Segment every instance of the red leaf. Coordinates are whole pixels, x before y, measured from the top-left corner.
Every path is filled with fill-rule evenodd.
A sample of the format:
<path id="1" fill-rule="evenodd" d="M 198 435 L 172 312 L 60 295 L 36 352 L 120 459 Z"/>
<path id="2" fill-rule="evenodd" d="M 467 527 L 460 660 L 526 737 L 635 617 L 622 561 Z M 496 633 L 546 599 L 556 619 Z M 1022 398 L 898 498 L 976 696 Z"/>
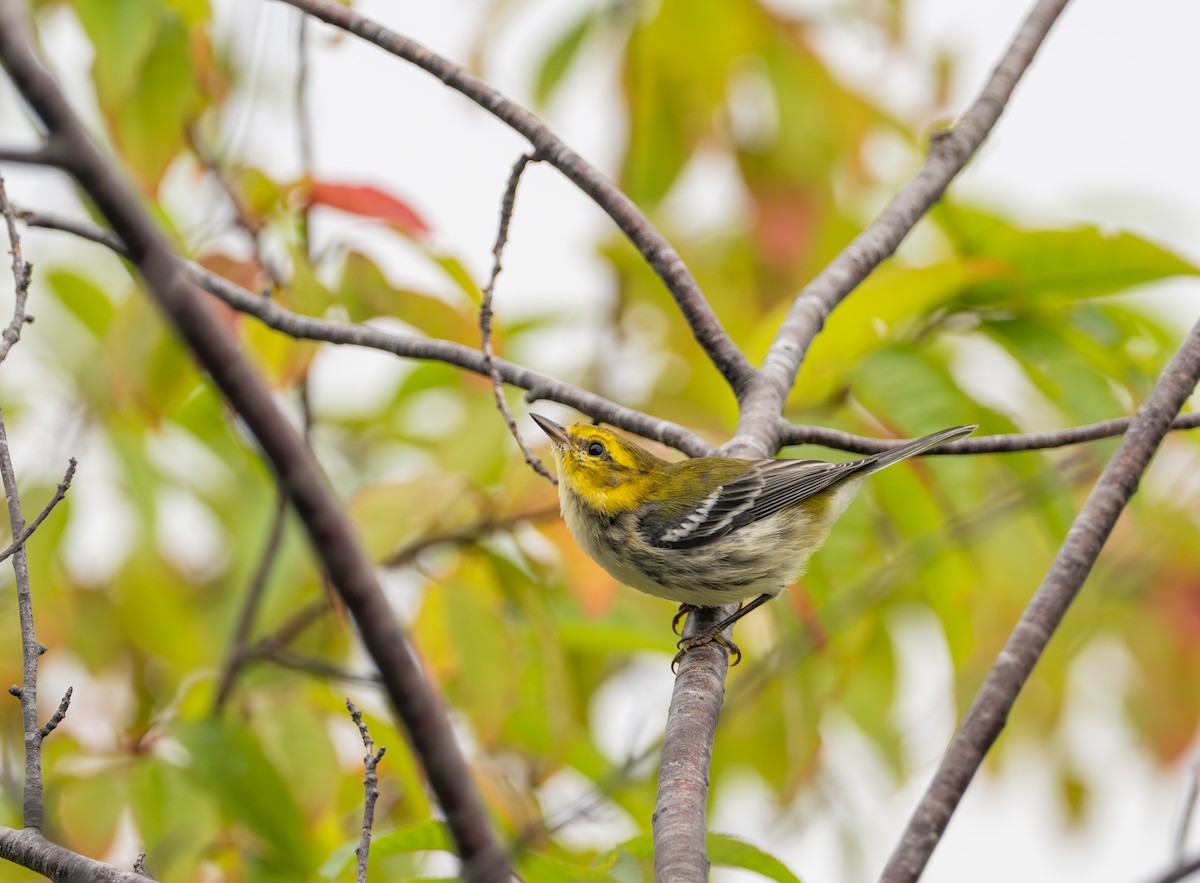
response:
<path id="1" fill-rule="evenodd" d="M 411 206 L 392 195 L 375 187 L 315 181 L 312 186 L 309 198 L 310 205 L 324 205 L 349 213 L 385 221 L 409 236 L 419 237 L 429 232 L 431 228 Z"/>

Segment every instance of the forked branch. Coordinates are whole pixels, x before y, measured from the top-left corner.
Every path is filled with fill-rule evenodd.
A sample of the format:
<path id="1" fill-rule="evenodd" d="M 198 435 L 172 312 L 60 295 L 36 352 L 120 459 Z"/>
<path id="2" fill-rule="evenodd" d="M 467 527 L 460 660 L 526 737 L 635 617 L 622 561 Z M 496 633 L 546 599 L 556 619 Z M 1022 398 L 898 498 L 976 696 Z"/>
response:
<path id="1" fill-rule="evenodd" d="M 779 446 L 778 419 L 805 355 L 831 311 L 895 250 L 922 217 L 932 208 L 996 125 L 1011 96 L 1068 0 L 1038 0 L 975 101 L 951 128 L 934 136 L 925 163 L 873 222 L 855 238 L 796 296 L 791 308 L 775 336 L 763 364 L 742 402 L 737 438 L 725 449 L 739 456 L 770 456 Z"/>

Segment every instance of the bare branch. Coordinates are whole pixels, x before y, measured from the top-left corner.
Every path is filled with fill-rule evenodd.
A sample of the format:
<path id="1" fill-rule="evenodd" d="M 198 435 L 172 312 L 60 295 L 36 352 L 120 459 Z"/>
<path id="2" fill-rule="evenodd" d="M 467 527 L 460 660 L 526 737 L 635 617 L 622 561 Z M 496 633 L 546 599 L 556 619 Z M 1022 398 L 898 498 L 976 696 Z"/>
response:
<path id="1" fill-rule="evenodd" d="M 57 709 L 42 727 L 38 731 L 40 737 L 44 740 L 64 719 L 70 704 L 73 693 L 73 687 L 68 687 Z"/>
<path id="2" fill-rule="evenodd" d="M 269 327 L 295 338 L 378 349 L 401 357 L 440 361 L 488 377 L 481 350 L 448 341 L 396 334 L 369 325 L 357 325 L 303 316 L 287 310 L 271 299 L 252 293 L 197 265 L 181 262 L 192 282 L 237 310 L 254 316 Z M 620 405 L 603 397 L 519 365 L 496 358 L 492 365 L 506 383 L 530 391 L 527 400 L 555 401 L 570 406 L 595 419 L 660 442 L 691 456 L 712 455 L 714 447 L 687 428 Z M 130 254 L 118 236 L 94 225 L 49 213 L 23 209 L 17 215 L 29 225 L 71 233 L 102 245 L 127 258 Z"/>
<path id="3" fill-rule="evenodd" d="M 45 839 L 39 830 L 26 827 L 23 831 L 0 826 L 0 854 L 10 861 L 57 881 L 88 881 L 92 883 L 146 883 L 149 878 L 142 872 L 124 869 L 87 858 Z"/>
<path id="4" fill-rule="evenodd" d="M 830 312 L 894 251 L 920 219 L 929 211 L 995 126 L 1013 92 L 1068 0 L 1038 0 L 976 100 L 951 128 L 933 137 L 927 159 L 914 178 L 899 191 L 883 212 L 799 293 L 777 333 L 758 374 L 742 402 L 737 436 L 728 449 L 739 456 L 771 456 L 779 444 L 778 419 L 804 357 Z"/>
<path id="5" fill-rule="evenodd" d="M 1180 864 L 1160 876 L 1146 883 L 1176 883 L 1200 872 L 1200 855 L 1188 861 Z"/>
<path id="6" fill-rule="evenodd" d="M 137 874 L 143 877 L 148 877 L 145 867 L 145 860 L 148 853 L 142 852 L 136 856 L 133 866 L 133 871 Z"/>
<path id="7" fill-rule="evenodd" d="M 66 472 L 55 493 L 33 522 L 27 525 L 21 535 L 0 553 L 0 562 L 4 561 L 28 540 L 54 508 L 64 497 L 71 484 L 77 463 L 75 459 L 71 458 Z"/>
<path id="8" fill-rule="evenodd" d="M 25 778 L 23 792 L 23 821 L 26 829 L 42 830 L 44 814 L 41 737 L 37 716 L 37 688 L 38 660 L 42 651 L 36 639 L 26 547 L 21 543 L 12 555 L 16 585 L 22 648 L 23 674 L 21 687 L 15 694 L 20 702 L 25 740 Z M 0 412 L 0 479 L 7 499 L 9 519 L 13 535 L 19 537 L 24 533 L 25 525 L 2 414 Z"/>
<path id="9" fill-rule="evenodd" d="M 0 479 L 7 502 L 11 532 L 14 539 L 12 554 L 22 646 L 22 685 L 9 691 L 20 701 L 25 747 L 25 777 L 23 789 L 23 818 L 25 827 L 40 831 L 43 827 L 44 811 L 42 768 L 42 733 L 37 721 L 37 686 L 38 660 L 43 650 L 36 640 L 27 554 L 24 542 L 27 534 L 3 418 L 0 412 Z M 0 362 L 20 338 L 20 331 L 27 320 L 25 308 L 32 267 L 24 261 L 12 207 L 0 178 L 0 206 L 9 234 L 15 291 L 14 316 L 0 343 Z M 68 473 L 73 472 L 73 461 Z"/>
<path id="10" fill-rule="evenodd" d="M 557 480 L 528 446 L 516 425 L 504 395 L 502 378 L 496 368 L 492 340 L 493 297 L 495 285 L 502 267 L 502 255 L 507 242 L 510 223 L 515 203 L 516 192 L 522 175 L 529 163 L 538 161 L 536 154 L 524 154 L 516 162 L 511 171 L 502 201 L 496 240 L 492 250 L 493 262 L 489 279 L 483 290 L 479 314 L 479 323 L 481 335 L 481 348 L 484 358 L 484 366 L 492 382 L 494 397 L 498 408 L 510 432 L 516 441 L 528 465 L 556 486 Z"/>
<path id="11" fill-rule="evenodd" d="M 261 638 L 244 651 L 244 664 L 253 660 L 271 658 L 295 639 L 312 625 L 329 613 L 331 608 L 327 598 L 307 605 L 294 613 L 274 632 Z"/>
<path id="12" fill-rule="evenodd" d="M 464 878 L 473 881 L 508 881 L 507 859 L 497 840 L 452 728 L 377 580 L 374 571 L 311 452 L 278 409 L 270 393 L 206 301 L 198 297 L 181 264 L 127 182 L 115 170 L 89 136 L 52 77 L 33 52 L 20 4 L 0 3 L 0 58 L 14 85 L 52 136 L 68 147 L 64 164 L 125 244 L 151 294 L 247 426 L 274 467 L 330 577 L 352 613 L 366 649 L 378 664 L 394 707 L 407 728 L 415 754 L 420 758 L 462 859 Z M 23 565 L 24 555 L 19 549 L 12 560 Z M 19 535 L 24 525 L 14 525 L 13 535 Z"/>
<path id="13" fill-rule="evenodd" d="M 282 668 L 306 674 L 318 679 L 374 687 L 384 687 L 382 678 L 377 674 L 354 672 L 324 660 L 305 656 L 280 650 L 274 650 L 263 654 L 261 658 Z"/>
<path id="14" fill-rule="evenodd" d="M 268 533 L 267 539 L 244 597 L 243 604 L 217 686 L 213 706 L 213 713 L 219 713 L 230 697 L 236 677 L 250 658 L 246 651 L 248 642 L 265 590 L 271 572 L 277 559 L 288 509 L 286 494 L 281 487 L 276 496 L 276 503 Z"/>
<path id="15" fill-rule="evenodd" d="M 366 752 L 364 759 L 364 809 L 360 844 L 355 851 L 358 864 L 357 879 L 358 883 L 367 883 L 367 867 L 374 817 L 375 804 L 379 795 L 377 767 L 385 752 L 386 748 L 382 746 L 375 752 L 374 744 L 361 713 L 348 697 L 345 704 L 359 730 Z"/>
<path id="16" fill-rule="evenodd" d="M 259 270 L 276 289 L 284 287 L 286 281 L 276 265 L 264 256 L 261 246 L 262 225 L 250 210 L 219 162 L 202 143 L 195 126 L 191 125 L 184 129 L 188 143 L 199 164 L 210 174 L 232 207 L 234 224 L 244 235 L 251 247 L 254 260 Z"/>
<path id="17" fill-rule="evenodd" d="M 1197 322 L 1166 368 L 1136 416 L 1071 527 L 1048 572 L 1013 631 L 983 684 L 880 878 L 883 883 L 914 883 L 920 876 L 969 783 L 1001 731 L 1023 685 L 1084 582 L 1122 510 L 1128 502 L 1172 422 L 1200 379 L 1200 322 Z"/>
<path id="18" fill-rule="evenodd" d="M 537 520 L 553 516 L 560 511 L 556 501 L 554 504 L 508 513 L 489 514 L 468 525 L 449 531 L 427 534 L 412 541 L 393 552 L 380 563 L 385 568 L 399 568 L 412 563 L 420 553 L 434 546 L 446 544 L 459 545 L 478 541 L 487 534 L 508 529 L 521 522 Z"/>
<path id="19" fill-rule="evenodd" d="M 724 696 L 724 684 L 728 666 L 728 650 L 715 641 L 685 653 L 679 665 L 667 717 L 660 760 L 655 811 L 652 820 L 656 880 L 704 881 L 708 879 L 706 806 L 713 744 Z M 685 638 L 711 630 L 736 609 L 737 604 L 714 608 L 698 607 L 688 617 L 684 630 Z"/>
<path id="20" fill-rule="evenodd" d="M 971 437 L 939 446 L 925 454 L 952 454 L 961 455 L 1007 453 L 1058 448 L 1122 435 L 1128 430 L 1133 417 L 1122 417 L 1082 426 L 1053 431 Z M 826 428 L 784 424 L 781 430 L 784 445 L 818 444 L 833 449 L 862 454 L 876 453 L 904 443 L 900 440 L 888 440 L 865 437 Z M 1200 427 L 1200 412 L 1189 412 L 1178 416 L 1172 422 L 1171 430 L 1186 430 Z"/>
<path id="21" fill-rule="evenodd" d="M 602 208 L 626 235 L 670 291 L 698 343 L 738 395 L 755 371 L 727 334 L 680 256 L 622 191 L 567 146 L 534 116 L 462 67 L 332 0 L 281 0 L 318 19 L 353 34 L 421 68 L 471 100 L 525 137 L 540 157 L 560 171 Z"/>
<path id="22" fill-rule="evenodd" d="M 300 12 L 297 36 L 297 72 L 294 98 L 296 109 L 297 131 L 297 142 L 302 180 L 312 182 L 315 157 L 312 117 L 308 97 L 308 85 L 310 65 L 310 54 L 308 50 L 310 17 Z M 306 199 L 300 209 L 302 239 L 306 258 L 312 260 L 311 217 L 311 203 Z"/>
<path id="23" fill-rule="evenodd" d="M 33 320 L 26 312 L 26 305 L 32 270 L 31 266 L 23 260 L 20 238 L 17 228 L 14 210 L 9 201 L 2 176 L 0 178 L 0 211 L 3 215 L 7 229 L 12 259 L 12 273 L 14 278 L 15 290 L 13 316 L 9 325 L 3 332 L 0 341 L 0 363 L 6 358 L 13 345 L 18 341 L 24 325 Z"/>
<path id="24" fill-rule="evenodd" d="M 39 145 L 32 147 L 8 147 L 0 146 L 0 161 L 12 162 L 33 165 L 57 166 L 61 164 L 63 158 L 60 146 L 52 138 Z"/>

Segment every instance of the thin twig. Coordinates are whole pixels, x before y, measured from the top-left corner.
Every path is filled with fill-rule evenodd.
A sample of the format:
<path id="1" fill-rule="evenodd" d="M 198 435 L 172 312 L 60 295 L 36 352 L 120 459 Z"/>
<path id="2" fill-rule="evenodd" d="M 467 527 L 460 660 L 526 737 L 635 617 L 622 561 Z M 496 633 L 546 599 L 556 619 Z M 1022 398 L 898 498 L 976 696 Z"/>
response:
<path id="1" fill-rule="evenodd" d="M 25 779 L 23 793 L 23 820 L 26 828 L 42 829 L 44 815 L 41 737 L 37 716 L 37 688 L 38 660 L 42 652 L 35 635 L 32 601 L 26 547 L 21 543 L 12 556 L 16 585 L 22 648 L 23 670 L 22 685 L 14 691 L 20 702 L 25 739 Z M 25 526 L 2 413 L 0 413 L 0 477 L 7 500 L 10 525 L 14 536 L 22 536 Z"/>
<path id="2" fill-rule="evenodd" d="M 308 86 L 310 66 L 310 56 L 308 47 L 310 17 L 300 13 L 297 37 L 297 70 L 294 99 L 296 108 L 297 130 L 297 142 L 302 180 L 311 185 L 315 161 L 315 155 L 312 118 L 308 98 Z M 300 209 L 300 226 L 305 257 L 311 262 L 313 254 L 311 234 L 311 201 L 305 198 Z"/>
<path id="3" fill-rule="evenodd" d="M 288 511 L 286 494 L 281 487 L 277 493 L 267 538 L 248 586 L 220 676 L 213 704 L 213 713 L 219 713 L 228 701 L 238 674 L 249 660 L 246 648 L 271 573 L 278 556 Z"/>
<path id="4" fill-rule="evenodd" d="M 133 869 L 134 873 L 148 877 L 145 867 L 146 852 L 142 852 L 137 855 L 133 864 Z"/>
<path id="5" fill-rule="evenodd" d="M 377 767 L 386 750 L 383 745 L 375 752 L 374 744 L 361 713 L 348 697 L 345 704 L 358 728 L 366 753 L 364 759 L 364 809 L 360 842 L 355 851 L 358 864 L 357 883 L 367 883 L 367 865 L 374 818 L 375 805 L 379 795 Z"/>
<path id="6" fill-rule="evenodd" d="M 860 233 L 797 295 L 785 320 L 781 324 L 757 375 L 743 400 L 737 436 L 727 450 L 738 456 L 771 456 L 778 444 L 778 419 L 805 355 L 832 310 L 887 258 L 936 202 L 995 126 L 1012 94 L 1068 0 L 1039 0 L 1016 34 L 1010 46 L 975 101 L 949 130 L 939 133 L 932 140 L 926 160 L 913 179 L 900 190 L 880 215 Z"/>
<path id="7" fill-rule="evenodd" d="M 407 636 L 396 620 L 376 574 L 311 451 L 278 408 L 274 398 L 207 301 L 198 295 L 181 264 L 136 194 L 94 142 L 33 49 L 21 4 L 0 3 L 0 58 L 14 86 L 48 132 L 67 146 L 65 166 L 127 246 L 149 293 L 252 434 L 286 489 L 315 551 L 351 611 L 364 646 L 379 667 L 393 708 L 405 725 L 415 755 L 420 759 L 461 857 L 464 878 L 481 883 L 508 883 L 508 864 L 456 736 Z M 20 549 L 12 560 L 25 562 Z M 24 525 L 15 526 L 12 535 L 19 535 Z"/>
<path id="8" fill-rule="evenodd" d="M 324 599 L 309 604 L 295 612 L 278 628 L 272 633 L 261 638 L 246 651 L 247 659 L 266 658 L 282 649 L 298 638 L 302 633 L 330 612 L 330 604 Z"/>
<path id="9" fill-rule="evenodd" d="M 260 270 L 276 289 L 284 288 L 286 281 L 276 266 L 263 254 L 261 240 L 263 226 L 250 210 L 242 197 L 215 156 L 202 144 L 195 124 L 184 128 L 189 146 L 200 165 L 210 174 L 232 207 L 234 225 L 243 233 L 251 248 L 254 260 Z"/>
<path id="10" fill-rule="evenodd" d="M 68 467 L 52 498 L 33 521 L 26 526 L 20 537 L 14 540 L 10 545 L 0 552 L 0 563 L 14 554 L 18 547 L 22 547 L 55 507 L 64 497 L 71 484 L 77 465 L 75 458 L 70 458 Z"/>
<path id="11" fill-rule="evenodd" d="M 984 682 L 880 878 L 883 883 L 914 883 L 921 875 L 969 783 L 1001 731 L 1024 684 L 1084 582 L 1118 518 L 1135 491 L 1154 454 L 1178 412 L 1200 380 L 1200 322 L 1196 324 L 1165 369 L 1136 416 L 1071 527 L 1043 581 L 1013 631 Z"/>
<path id="12" fill-rule="evenodd" d="M 481 350 L 448 341 L 394 333 L 376 327 L 312 318 L 289 311 L 270 298 L 261 297 L 197 265 L 181 262 L 190 279 L 198 286 L 240 312 L 254 316 L 265 325 L 294 338 L 373 348 L 405 358 L 436 360 L 488 377 Z M 492 365 L 506 383 L 529 391 L 528 401 L 543 400 L 563 403 L 597 420 L 655 440 L 691 456 L 711 455 L 716 448 L 687 428 L 620 405 L 608 399 L 538 372 L 496 357 Z M 118 236 L 93 224 L 46 212 L 23 209 L 17 215 L 30 226 L 58 230 L 101 244 L 128 259 L 129 251 Z"/>
<path id="13" fill-rule="evenodd" d="M 7 502 L 10 525 L 15 547 L 11 556 L 15 576 L 22 649 L 22 686 L 9 691 L 19 698 L 24 733 L 25 759 L 25 777 L 22 800 L 24 825 L 39 831 L 43 828 L 44 810 L 42 768 L 42 735 L 37 718 L 37 686 L 38 660 L 43 651 L 36 639 L 27 553 L 24 541 L 26 528 L 2 414 L 0 412 L 0 477 Z M 24 261 L 12 206 L 0 177 L 0 211 L 4 216 L 10 242 L 15 295 L 13 319 L 0 342 L 0 362 L 20 338 L 20 331 L 27 319 L 25 308 L 32 267 Z"/>
<path id="14" fill-rule="evenodd" d="M 1183 799 L 1173 838 L 1173 857 L 1177 866 L 1182 866 L 1187 862 L 1186 855 L 1187 841 L 1200 790 L 1200 756 L 1193 758 L 1189 766 Z"/>
<path id="15" fill-rule="evenodd" d="M 364 685 L 378 688 L 383 686 L 383 681 L 378 674 L 353 672 L 324 660 L 281 651 L 273 651 L 262 655 L 262 660 L 271 662 L 281 668 L 299 672 L 324 680 Z"/>
<path id="16" fill-rule="evenodd" d="M 471 100 L 525 137 L 540 157 L 565 175 L 611 217 L 669 289 L 696 340 L 735 392 L 739 393 L 755 371 L 724 329 L 680 256 L 622 191 L 567 146 L 536 117 L 463 68 L 423 46 L 338 3 L 327 0 L 281 0 L 318 19 L 353 34 L 421 68 Z"/>
<path id="17" fill-rule="evenodd" d="M 496 281 L 502 268 L 502 255 L 507 242 L 517 189 L 523 172 L 531 162 L 539 161 L 535 153 L 527 153 L 522 155 L 513 165 L 502 200 L 496 239 L 492 250 L 493 262 L 488 281 L 483 290 L 479 313 L 479 323 L 484 366 L 491 380 L 496 404 L 510 432 L 516 441 L 528 465 L 556 486 L 558 481 L 531 450 L 517 427 L 504 395 L 502 376 L 496 368 L 492 337 L 493 300 Z"/>
<path id="18" fill-rule="evenodd" d="M 24 325 L 34 320 L 26 312 L 28 289 L 31 281 L 32 267 L 23 260 L 20 237 L 17 229 L 15 212 L 9 201 L 2 176 L 0 178 L 0 211 L 3 215 L 7 229 L 9 239 L 15 290 L 13 316 L 0 341 L 0 363 L 6 358 L 13 345 L 18 341 Z"/>
<path id="19" fill-rule="evenodd" d="M 393 552 L 381 562 L 381 566 L 394 569 L 408 565 L 421 553 L 432 547 L 440 545 L 461 545 L 478 541 L 487 534 L 505 530 L 525 521 L 534 521 L 553 516 L 559 512 L 559 505 L 555 503 L 509 513 L 489 514 L 468 525 L 448 531 L 430 533 L 411 541 Z"/>
<path id="20" fill-rule="evenodd" d="M 1052 449 L 1124 435 L 1134 418 L 1120 417 L 1086 425 L 1053 431 L 975 436 L 946 444 L 926 453 L 964 455 L 1006 453 Z M 821 427 L 789 425 L 782 428 L 783 446 L 814 444 L 838 450 L 862 454 L 873 454 L 902 444 L 904 440 L 888 440 L 866 437 Z M 1200 411 L 1180 414 L 1171 424 L 1171 430 L 1184 430 L 1200 428 Z"/>
<path id="21" fill-rule="evenodd" d="M 39 737 L 44 740 L 63 720 L 68 710 L 73 693 L 73 687 L 69 686 L 66 691 L 57 709 L 42 727 L 38 731 Z"/>

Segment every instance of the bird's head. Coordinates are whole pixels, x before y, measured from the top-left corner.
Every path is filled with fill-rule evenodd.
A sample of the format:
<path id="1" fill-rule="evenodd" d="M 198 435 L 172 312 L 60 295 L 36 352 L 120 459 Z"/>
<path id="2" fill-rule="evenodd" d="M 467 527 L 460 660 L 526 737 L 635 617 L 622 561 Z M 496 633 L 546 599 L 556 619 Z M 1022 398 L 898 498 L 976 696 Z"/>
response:
<path id="1" fill-rule="evenodd" d="M 582 423 L 566 427 L 540 415 L 530 414 L 532 418 L 550 439 L 561 483 L 595 507 L 612 512 L 634 507 L 647 496 L 647 484 L 661 479 L 668 463 L 607 429 Z"/>

